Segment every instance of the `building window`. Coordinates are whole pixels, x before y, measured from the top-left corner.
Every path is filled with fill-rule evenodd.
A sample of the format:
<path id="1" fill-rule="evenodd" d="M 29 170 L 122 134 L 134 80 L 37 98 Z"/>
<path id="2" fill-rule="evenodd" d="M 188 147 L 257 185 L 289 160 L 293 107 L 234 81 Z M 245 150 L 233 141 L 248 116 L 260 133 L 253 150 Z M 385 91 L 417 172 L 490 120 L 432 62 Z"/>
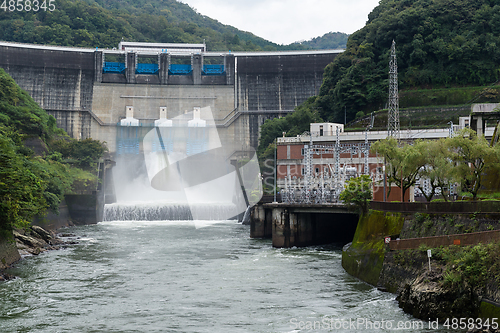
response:
<path id="1" fill-rule="evenodd" d="M 319 129 L 320 133 L 320 134 L 318 135 L 323 136 L 323 127 L 324 126 L 320 125 L 320 131 Z"/>

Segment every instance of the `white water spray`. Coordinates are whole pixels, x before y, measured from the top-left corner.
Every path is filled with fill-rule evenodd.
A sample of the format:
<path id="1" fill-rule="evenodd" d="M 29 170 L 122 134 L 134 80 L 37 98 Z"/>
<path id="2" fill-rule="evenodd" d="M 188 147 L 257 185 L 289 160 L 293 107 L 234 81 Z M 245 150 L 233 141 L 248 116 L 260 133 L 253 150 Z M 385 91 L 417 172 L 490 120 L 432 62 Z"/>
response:
<path id="1" fill-rule="evenodd" d="M 247 208 L 260 200 L 262 193 L 260 183 L 260 171 L 255 151 L 251 150 L 242 153 L 232 142 L 221 142 L 210 108 L 197 108 L 192 112 L 183 114 L 170 120 L 155 121 L 156 126 L 147 132 L 142 139 L 142 154 L 134 155 L 121 155 L 116 158 L 117 164 L 113 171 L 117 203 L 104 206 L 104 221 L 127 220 L 227 220 L 245 212 Z M 165 117 L 166 111 L 162 109 L 161 117 Z"/>

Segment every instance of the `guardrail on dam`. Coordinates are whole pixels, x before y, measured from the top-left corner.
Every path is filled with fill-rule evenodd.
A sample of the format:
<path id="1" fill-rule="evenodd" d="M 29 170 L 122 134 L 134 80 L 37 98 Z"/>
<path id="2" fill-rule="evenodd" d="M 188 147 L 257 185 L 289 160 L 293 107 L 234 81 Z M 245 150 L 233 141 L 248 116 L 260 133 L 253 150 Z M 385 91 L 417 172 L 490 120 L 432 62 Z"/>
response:
<path id="1" fill-rule="evenodd" d="M 198 107 L 210 106 L 220 135 L 232 140 L 243 150 L 257 146 L 260 125 L 267 119 L 286 114 L 310 97 L 318 94 L 322 81 L 324 69 L 342 50 L 272 52 L 203 52 L 190 54 L 186 65 L 178 64 L 175 54 L 164 53 L 150 54 L 123 51 L 49 46 L 0 42 L 0 66 L 46 110 L 56 118 L 59 127 L 63 128 L 73 137 L 79 139 L 90 137 L 107 142 L 110 152 L 115 153 L 120 121 L 127 116 L 127 109 L 139 122 L 139 126 L 151 127 L 160 116 L 160 109 L 165 110 L 167 118 L 172 118 Z"/>

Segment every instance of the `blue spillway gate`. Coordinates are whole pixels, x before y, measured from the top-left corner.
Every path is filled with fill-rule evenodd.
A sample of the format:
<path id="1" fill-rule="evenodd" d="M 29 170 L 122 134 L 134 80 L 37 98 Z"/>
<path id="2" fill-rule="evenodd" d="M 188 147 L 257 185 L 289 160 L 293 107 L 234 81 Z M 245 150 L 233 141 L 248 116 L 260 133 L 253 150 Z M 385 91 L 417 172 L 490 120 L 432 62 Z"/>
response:
<path id="1" fill-rule="evenodd" d="M 170 64 L 169 69 L 169 74 L 172 75 L 187 75 L 191 73 L 192 71 L 192 67 L 191 65 L 175 64 Z"/>
<path id="2" fill-rule="evenodd" d="M 210 65 L 203 65 L 203 75 L 222 75 L 226 72 L 225 71 L 224 65 L 218 64 L 214 64 Z"/>
<path id="3" fill-rule="evenodd" d="M 117 62 L 105 62 L 103 68 L 103 73 L 123 73 L 126 67 L 125 68 L 125 63 Z"/>
<path id="4" fill-rule="evenodd" d="M 152 64 L 142 63 L 138 63 L 136 69 L 136 74 L 154 74 L 158 73 L 158 64 Z"/>

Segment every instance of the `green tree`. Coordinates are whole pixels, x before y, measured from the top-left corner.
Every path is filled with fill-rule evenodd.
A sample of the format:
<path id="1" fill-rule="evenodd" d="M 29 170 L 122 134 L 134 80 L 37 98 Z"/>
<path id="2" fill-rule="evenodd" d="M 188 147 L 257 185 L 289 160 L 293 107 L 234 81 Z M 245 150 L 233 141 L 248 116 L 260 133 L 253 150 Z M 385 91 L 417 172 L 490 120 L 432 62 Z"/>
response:
<path id="1" fill-rule="evenodd" d="M 344 190 L 340 194 L 339 199 L 349 204 L 353 204 L 359 208 L 362 214 L 367 213 L 368 209 L 368 201 L 372 199 L 373 195 L 372 190 L 372 183 L 371 178 L 367 175 L 361 175 L 361 176 L 349 179 L 346 183 Z"/>
<path id="2" fill-rule="evenodd" d="M 13 226 L 18 227 L 26 226 L 35 215 L 42 215 L 49 209 L 56 212 L 64 195 L 71 192 L 75 186 L 95 184 L 95 161 L 100 158 L 105 150 L 105 146 L 100 142 L 90 139 L 79 141 L 69 138 L 63 130 L 57 129 L 55 119 L 38 106 L 28 94 L 20 88 L 4 70 L 0 68 L 0 226 L 4 229 L 8 229 Z M 31 148 L 33 144 L 39 148 L 36 153 Z M 74 166 L 91 170 L 86 172 Z M 66 154 L 64 158 L 58 147 Z"/>
<path id="3" fill-rule="evenodd" d="M 456 135 L 448 140 L 449 148 L 451 152 L 451 158 L 456 164 L 452 174 L 457 182 L 461 182 L 463 190 L 472 194 L 474 201 L 478 193 L 481 188 L 483 175 L 486 166 L 493 166 L 498 167 L 500 164 L 500 145 L 490 146 L 484 136 L 478 136 L 475 131 L 468 128 L 462 130 Z"/>
<path id="4" fill-rule="evenodd" d="M 0 127 L 0 168 L 0 226 L 4 229 L 12 226 L 17 227 L 24 227 L 35 215 L 43 213 L 48 206 L 43 194 L 47 185 L 42 178 L 37 175 L 30 167 L 29 161 L 23 156 L 16 153 L 16 144 L 6 134 L 6 129 Z"/>
<path id="5" fill-rule="evenodd" d="M 430 185 L 430 192 L 426 192 L 419 186 L 420 193 L 421 192 L 429 203 L 440 188 L 442 197 L 447 201 L 448 196 L 446 190 L 449 189 L 452 171 L 454 166 L 447 144 L 447 139 L 440 139 L 438 140 L 428 140 L 418 142 L 416 148 L 420 150 L 424 160 L 423 165 L 419 171 L 419 179 L 428 178 Z"/>
<path id="6" fill-rule="evenodd" d="M 392 41 L 395 40 L 398 63 L 399 85 L 401 90 L 416 87 L 462 85 L 484 85 L 496 82 L 499 78 L 500 49 L 494 46 L 500 44 L 500 28 L 496 20 L 500 19 L 500 7 L 497 2 L 488 0 L 443 0 L 439 1 L 417 0 L 381 0 L 369 15 L 367 24 L 361 29 L 349 36 L 345 51 L 337 56 L 325 70 L 324 78 L 317 103 L 323 119 L 342 123 L 345 109 L 348 121 L 354 119 L 356 111 L 370 112 L 385 106 L 387 98 L 389 53 Z"/>
<path id="7" fill-rule="evenodd" d="M 66 162 L 70 163 L 80 168 L 87 170 L 92 170 L 101 156 L 107 151 L 106 146 L 100 141 L 89 138 L 82 140 L 65 139 L 54 141 L 52 145 L 55 151 L 60 152 L 62 157 L 66 159 Z"/>
<path id="8" fill-rule="evenodd" d="M 397 140 L 390 136 L 389 138 L 375 142 L 371 148 L 385 159 L 386 163 L 386 171 L 389 183 L 393 183 L 397 186 L 401 188 L 403 196 L 410 187 L 414 186 L 419 178 L 419 172 L 425 164 L 425 159 L 421 147 L 424 144 L 420 141 L 418 141 L 413 145 L 405 144 L 400 147 L 399 148 Z"/>

